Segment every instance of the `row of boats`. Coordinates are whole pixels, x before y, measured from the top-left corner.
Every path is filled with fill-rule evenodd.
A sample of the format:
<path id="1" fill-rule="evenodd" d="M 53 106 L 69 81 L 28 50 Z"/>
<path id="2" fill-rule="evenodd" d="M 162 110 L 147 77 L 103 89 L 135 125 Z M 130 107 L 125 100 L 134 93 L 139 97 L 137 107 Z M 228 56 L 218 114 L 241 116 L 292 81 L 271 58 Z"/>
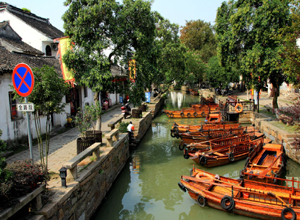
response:
<path id="1" fill-rule="evenodd" d="M 245 159 L 245 163 L 244 167 L 240 172 L 240 179 L 235 179 L 224 177 L 195 168 L 195 164 L 189 176 L 182 175 L 178 185 L 185 192 L 187 191 L 191 197 L 202 207 L 207 206 L 228 212 L 251 217 L 263 219 L 297 219 L 300 215 L 300 192 L 299 188 L 300 182 L 293 179 L 282 179 L 281 176 L 285 171 L 286 167 L 286 159 L 283 146 L 280 144 L 274 144 L 261 133 L 252 126 L 246 126 L 242 127 L 239 123 L 222 122 L 220 113 L 209 113 L 205 116 L 207 120 L 211 117 L 218 118 L 199 125 L 187 125 L 174 123 L 171 132 L 171 137 L 182 139 L 178 149 L 183 151 L 183 157 L 186 159 L 191 159 L 199 165 L 207 167 L 212 167 L 224 165 L 236 161 Z M 203 105 L 197 107 L 203 109 L 210 108 L 209 103 L 206 107 Z M 219 106 L 212 107 L 219 109 Z"/>

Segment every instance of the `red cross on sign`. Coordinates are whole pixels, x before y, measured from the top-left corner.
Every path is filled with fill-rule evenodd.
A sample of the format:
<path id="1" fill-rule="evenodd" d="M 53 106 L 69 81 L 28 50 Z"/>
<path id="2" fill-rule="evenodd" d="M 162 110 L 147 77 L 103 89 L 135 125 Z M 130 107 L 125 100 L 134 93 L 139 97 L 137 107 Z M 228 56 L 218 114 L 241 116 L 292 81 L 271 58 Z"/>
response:
<path id="1" fill-rule="evenodd" d="M 13 85 L 16 91 L 20 96 L 25 97 L 26 97 L 31 94 L 32 91 L 34 86 L 34 76 L 31 69 L 27 64 L 21 63 L 15 67 L 13 71 L 12 78 Z"/>

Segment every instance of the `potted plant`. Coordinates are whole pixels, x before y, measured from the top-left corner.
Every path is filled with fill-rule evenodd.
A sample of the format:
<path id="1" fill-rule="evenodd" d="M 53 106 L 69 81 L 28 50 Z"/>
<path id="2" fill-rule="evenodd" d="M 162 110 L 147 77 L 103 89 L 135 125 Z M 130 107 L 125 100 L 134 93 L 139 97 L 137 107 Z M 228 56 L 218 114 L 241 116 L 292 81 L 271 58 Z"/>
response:
<path id="1" fill-rule="evenodd" d="M 95 139 L 97 139 L 97 143 L 98 141 L 102 142 L 102 132 L 100 133 L 101 140 L 99 140 L 99 135 L 97 135 L 97 138 L 95 138 L 96 134 L 96 131 L 91 130 L 91 131 L 88 130 L 92 127 L 93 127 L 95 122 L 97 118 L 97 114 L 101 114 L 101 107 L 96 105 L 91 105 L 91 106 L 87 104 L 86 106 L 85 104 L 84 110 L 79 109 L 75 118 L 75 122 L 77 127 L 80 132 L 80 136 L 77 140 L 77 154 L 78 154 L 83 151 L 94 143 L 95 143 Z"/>
<path id="2" fill-rule="evenodd" d="M 95 127 L 97 119 L 101 114 L 102 109 L 99 103 L 100 102 L 96 102 L 96 103 L 94 106 L 93 103 L 90 107 L 90 105 L 86 105 L 86 109 L 87 113 L 90 117 L 92 130 L 87 130 L 86 132 L 86 136 L 89 137 L 93 137 L 95 140 L 95 142 L 99 142 L 102 143 L 102 131 L 98 130 L 95 130 Z"/>

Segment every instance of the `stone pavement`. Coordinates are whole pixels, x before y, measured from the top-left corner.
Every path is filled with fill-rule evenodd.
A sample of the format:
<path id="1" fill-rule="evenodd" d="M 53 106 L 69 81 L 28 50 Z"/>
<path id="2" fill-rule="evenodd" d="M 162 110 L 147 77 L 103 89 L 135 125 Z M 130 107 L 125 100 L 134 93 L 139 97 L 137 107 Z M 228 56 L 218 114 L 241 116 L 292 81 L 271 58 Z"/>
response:
<path id="1" fill-rule="evenodd" d="M 80 133 L 76 127 L 63 133 L 56 135 L 50 139 L 50 146 L 48 160 L 48 164 L 49 172 L 59 173 L 59 169 L 61 168 L 63 163 L 68 161 L 77 155 L 76 140 Z M 108 123 L 112 121 L 116 118 L 120 116 L 121 113 L 120 104 L 116 104 L 109 109 L 101 116 L 102 123 L 101 124 L 101 129 L 104 134 L 109 132 L 111 130 L 108 126 Z M 14 161 L 28 159 L 30 158 L 30 154 L 29 149 L 16 154 L 11 156 L 6 159 L 7 163 L 11 163 Z M 39 156 L 38 145 L 33 146 L 33 155 L 34 161 L 39 160 Z"/>

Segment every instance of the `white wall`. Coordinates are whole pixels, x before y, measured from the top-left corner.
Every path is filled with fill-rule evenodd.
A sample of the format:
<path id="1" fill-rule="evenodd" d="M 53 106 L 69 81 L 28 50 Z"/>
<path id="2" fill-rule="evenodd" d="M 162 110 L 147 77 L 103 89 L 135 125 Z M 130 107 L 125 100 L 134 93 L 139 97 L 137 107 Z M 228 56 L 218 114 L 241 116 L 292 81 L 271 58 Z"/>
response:
<path id="1" fill-rule="evenodd" d="M 10 25 L 17 34 L 21 37 L 24 42 L 37 49 L 45 53 L 45 46 L 41 43 L 44 42 L 48 42 L 51 47 L 50 42 L 54 41 L 50 38 L 49 38 L 39 31 L 33 28 L 27 24 L 22 20 L 12 14 L 6 10 L 0 12 L 0 21 L 9 20 L 10 24 Z M 54 54 L 52 50 L 52 55 L 56 55 Z"/>
<path id="2" fill-rule="evenodd" d="M 27 123 L 26 114 L 23 114 L 23 116 L 21 119 L 13 120 L 11 118 L 10 108 L 9 101 L 9 92 L 14 90 L 8 85 L 12 85 L 12 79 L 11 74 L 6 74 L 2 76 L 0 76 L 0 92 L 1 100 L 0 111 L 1 115 L 0 120 L 0 128 L 3 132 L 1 138 L 3 140 L 12 140 L 26 136 L 28 135 Z M 30 112 L 30 124 L 32 136 L 34 138 L 38 137 L 36 135 L 36 134 L 33 115 Z M 42 116 L 41 115 L 42 132 L 45 132 L 46 117 Z"/>

